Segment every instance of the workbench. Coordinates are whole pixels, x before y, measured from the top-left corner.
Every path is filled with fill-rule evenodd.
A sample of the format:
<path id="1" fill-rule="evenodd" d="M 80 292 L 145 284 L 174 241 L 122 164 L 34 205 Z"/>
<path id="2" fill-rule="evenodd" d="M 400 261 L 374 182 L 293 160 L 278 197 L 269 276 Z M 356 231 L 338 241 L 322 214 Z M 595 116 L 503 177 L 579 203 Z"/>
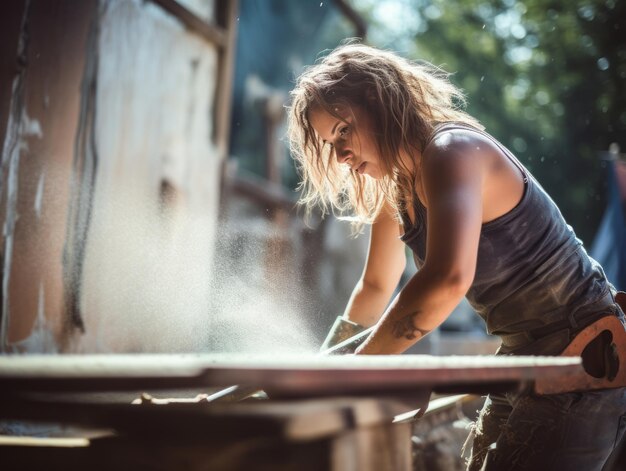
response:
<path id="1" fill-rule="evenodd" d="M 426 408 L 431 393 L 482 393 L 530 389 L 536 380 L 559 381 L 581 372 L 580 358 L 467 356 L 437 357 L 422 355 L 373 356 L 266 356 L 201 354 L 197 355 L 118 355 L 0 356 L 0 422 L 5 420 L 68 424 L 103 431 L 88 437 L 25 438 L 0 437 L 0 463 L 10 463 L 24 470 L 60 465 L 65 469 L 244 470 L 411 470 L 411 421 L 418 420 Z M 270 399 L 253 399 L 242 402 L 179 401 L 153 401 L 147 396 L 131 405 L 130 397 L 140 398 L 143 392 L 162 397 L 173 390 L 215 391 L 230 385 L 263 389 Z"/>

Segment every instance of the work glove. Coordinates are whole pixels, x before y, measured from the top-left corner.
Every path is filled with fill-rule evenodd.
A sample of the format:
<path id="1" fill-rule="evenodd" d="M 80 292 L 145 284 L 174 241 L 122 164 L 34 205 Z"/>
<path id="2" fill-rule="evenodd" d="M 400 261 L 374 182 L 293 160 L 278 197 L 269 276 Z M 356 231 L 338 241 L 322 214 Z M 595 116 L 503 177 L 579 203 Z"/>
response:
<path id="1" fill-rule="evenodd" d="M 320 349 L 321 352 L 325 352 L 336 345 L 347 340 L 364 331 L 366 328 L 360 324 L 350 321 L 342 316 L 338 316 L 332 326 Z M 359 342 L 354 344 L 354 350 L 364 339 Z M 347 353 L 347 352 L 342 349 L 342 353 Z"/>

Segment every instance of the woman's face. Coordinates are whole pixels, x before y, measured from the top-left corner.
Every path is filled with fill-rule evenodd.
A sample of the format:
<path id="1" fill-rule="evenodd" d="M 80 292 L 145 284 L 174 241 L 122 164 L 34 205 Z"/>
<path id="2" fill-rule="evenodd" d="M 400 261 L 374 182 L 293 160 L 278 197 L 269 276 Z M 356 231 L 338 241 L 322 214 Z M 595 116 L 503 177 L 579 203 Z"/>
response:
<path id="1" fill-rule="evenodd" d="M 318 135 L 323 141 L 325 145 L 332 145 L 335 155 L 338 162 L 349 166 L 351 170 L 378 179 L 383 177 L 384 173 L 375 139 L 374 123 L 369 113 L 359 106 L 354 106 L 350 108 L 336 108 L 336 113 L 344 119 L 339 119 L 320 107 L 316 107 L 309 113 L 309 120 Z"/>

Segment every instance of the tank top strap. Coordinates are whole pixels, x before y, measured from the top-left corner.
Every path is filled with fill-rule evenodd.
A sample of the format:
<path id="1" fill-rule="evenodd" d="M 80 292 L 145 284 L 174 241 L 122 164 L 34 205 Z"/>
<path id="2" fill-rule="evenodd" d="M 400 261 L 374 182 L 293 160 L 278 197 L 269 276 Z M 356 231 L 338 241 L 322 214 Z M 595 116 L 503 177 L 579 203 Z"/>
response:
<path id="1" fill-rule="evenodd" d="M 456 129 L 467 130 L 475 132 L 485 137 L 496 145 L 522 173 L 525 185 L 529 180 L 529 176 L 527 170 L 523 165 L 511 151 L 494 137 L 488 133 L 482 130 L 468 124 L 460 122 L 444 122 L 436 125 L 433 129 L 433 131 L 423 147 L 425 148 L 432 142 L 437 135 L 445 131 Z"/>

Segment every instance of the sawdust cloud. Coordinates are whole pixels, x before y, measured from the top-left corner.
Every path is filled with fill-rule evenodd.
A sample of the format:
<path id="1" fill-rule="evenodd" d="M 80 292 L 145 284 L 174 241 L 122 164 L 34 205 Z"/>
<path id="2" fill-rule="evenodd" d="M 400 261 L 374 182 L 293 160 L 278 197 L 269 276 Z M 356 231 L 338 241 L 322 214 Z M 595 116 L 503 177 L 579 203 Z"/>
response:
<path id="1" fill-rule="evenodd" d="M 294 271 L 288 267 L 290 260 L 280 260 L 273 256 L 262 234 L 267 228 L 253 225 L 218 227 L 210 211 L 189 211 L 179 208 L 167 211 L 126 192 L 108 192 L 108 199 L 94 204 L 97 210 L 90 226 L 82 289 L 81 305 L 87 330 L 75 347 L 75 351 L 109 353 L 176 353 L 181 352 L 204 353 L 310 353 L 316 351 L 318 345 L 306 315 L 309 302 Z M 267 271 L 267 260 L 271 260 L 275 271 Z"/>
<path id="2" fill-rule="evenodd" d="M 280 239 L 281 235 L 273 232 L 265 220 L 252 220 L 244 223 L 226 225 L 218 231 L 217 257 L 214 264 L 211 318 L 213 335 L 211 347 L 214 351 L 269 353 L 311 353 L 317 350 L 319 342 L 312 333 L 311 297 L 307 294 L 300 274 L 295 268 L 295 254 L 285 252 L 271 242 Z"/>

